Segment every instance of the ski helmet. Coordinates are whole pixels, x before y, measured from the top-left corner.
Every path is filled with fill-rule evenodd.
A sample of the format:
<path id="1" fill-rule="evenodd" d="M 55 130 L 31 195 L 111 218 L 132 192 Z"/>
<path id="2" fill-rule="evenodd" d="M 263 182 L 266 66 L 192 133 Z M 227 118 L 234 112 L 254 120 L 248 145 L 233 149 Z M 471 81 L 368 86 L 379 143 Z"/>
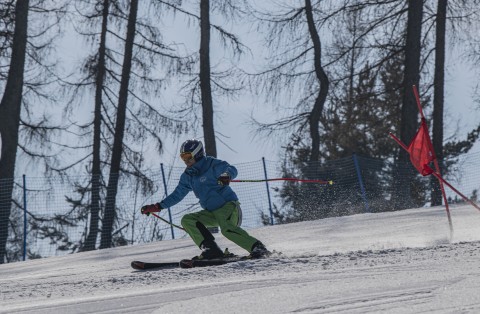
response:
<path id="1" fill-rule="evenodd" d="M 194 139 L 189 139 L 182 144 L 180 150 L 180 154 L 183 160 L 185 160 L 184 156 L 185 158 L 186 156 L 188 161 L 188 154 L 192 154 L 190 158 L 194 158 L 196 162 L 197 161 L 205 156 L 205 153 L 202 142 L 198 140 Z"/>

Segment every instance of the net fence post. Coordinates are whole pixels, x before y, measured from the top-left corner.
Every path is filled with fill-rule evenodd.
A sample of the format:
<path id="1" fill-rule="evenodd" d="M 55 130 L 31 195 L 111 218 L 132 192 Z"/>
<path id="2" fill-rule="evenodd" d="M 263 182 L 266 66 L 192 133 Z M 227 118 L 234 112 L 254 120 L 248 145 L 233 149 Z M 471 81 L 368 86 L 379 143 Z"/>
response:
<path id="1" fill-rule="evenodd" d="M 23 261 L 27 260 L 26 259 L 26 254 L 27 248 L 26 250 L 27 242 L 27 204 L 26 181 L 26 176 L 24 173 L 23 178 L 23 197 L 24 217 L 24 221 L 23 228 L 24 226 L 23 239 Z"/>
<path id="2" fill-rule="evenodd" d="M 269 205 L 270 219 L 271 225 L 274 225 L 273 213 L 271 201 L 271 195 L 270 197 L 268 178 L 266 166 L 265 159 L 266 158 L 262 157 L 262 161 L 264 170 L 265 180 L 267 192 L 268 201 Z"/>
<path id="3" fill-rule="evenodd" d="M 363 182 L 361 171 L 357 157 L 355 153 L 353 153 L 352 156 L 359 184 L 363 201 L 364 201 L 365 206 L 365 210 L 366 212 L 370 212 L 368 201 L 366 194 L 365 188 Z"/>
<path id="4" fill-rule="evenodd" d="M 167 189 L 167 185 L 165 177 L 164 168 L 163 163 L 161 163 L 161 168 L 162 176 L 164 187 L 165 196 L 166 195 L 168 195 Z M 175 238 L 174 228 L 172 224 L 173 223 L 172 219 L 171 210 L 169 206 L 168 211 L 170 224 L 172 239 L 176 239 Z"/>

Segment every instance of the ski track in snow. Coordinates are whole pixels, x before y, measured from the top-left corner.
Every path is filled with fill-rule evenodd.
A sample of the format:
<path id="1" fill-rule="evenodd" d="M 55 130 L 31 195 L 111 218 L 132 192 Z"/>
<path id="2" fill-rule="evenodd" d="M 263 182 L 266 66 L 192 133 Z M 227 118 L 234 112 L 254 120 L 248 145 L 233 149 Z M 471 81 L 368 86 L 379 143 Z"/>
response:
<path id="1" fill-rule="evenodd" d="M 442 210 L 438 208 L 425 208 L 391 213 L 367 214 L 256 229 L 251 232 L 267 243 L 269 247 L 284 252 L 262 260 L 250 260 L 207 268 L 137 271 L 130 268 L 129 263 L 134 259 L 157 261 L 162 260 L 175 260 L 194 255 L 198 252 L 188 239 L 165 241 L 134 247 L 127 247 L 0 265 L 0 313 L 226 313 L 415 313 L 424 312 L 447 313 L 480 313 L 480 214 L 469 207 L 458 207 L 453 217 L 456 230 L 452 244 L 448 240 L 448 227 Z M 217 236 L 222 246 L 232 244 Z M 241 252 L 237 246 L 230 251 Z"/>

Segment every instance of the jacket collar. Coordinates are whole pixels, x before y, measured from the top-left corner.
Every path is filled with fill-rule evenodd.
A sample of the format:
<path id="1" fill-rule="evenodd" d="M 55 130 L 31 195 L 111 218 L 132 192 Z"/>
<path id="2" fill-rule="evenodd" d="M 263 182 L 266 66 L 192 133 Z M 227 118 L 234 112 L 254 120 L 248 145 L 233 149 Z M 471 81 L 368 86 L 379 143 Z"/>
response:
<path id="1" fill-rule="evenodd" d="M 196 176 L 205 172 L 208 166 L 206 162 L 207 156 L 203 157 L 199 160 L 195 162 L 195 164 L 190 167 L 187 167 L 184 172 L 192 176 Z"/>

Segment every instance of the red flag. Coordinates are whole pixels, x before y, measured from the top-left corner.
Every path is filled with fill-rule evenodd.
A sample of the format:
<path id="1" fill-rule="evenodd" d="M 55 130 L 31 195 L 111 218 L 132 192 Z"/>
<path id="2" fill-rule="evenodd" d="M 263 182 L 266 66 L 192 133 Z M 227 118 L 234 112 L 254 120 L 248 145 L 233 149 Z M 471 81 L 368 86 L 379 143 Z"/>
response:
<path id="1" fill-rule="evenodd" d="M 428 164 L 434 160 L 433 146 L 431 142 L 427 125 L 424 119 L 422 119 L 420 127 L 412 141 L 408 147 L 408 151 L 410 155 L 410 159 L 415 168 L 424 176 L 431 174 L 434 170 Z"/>

